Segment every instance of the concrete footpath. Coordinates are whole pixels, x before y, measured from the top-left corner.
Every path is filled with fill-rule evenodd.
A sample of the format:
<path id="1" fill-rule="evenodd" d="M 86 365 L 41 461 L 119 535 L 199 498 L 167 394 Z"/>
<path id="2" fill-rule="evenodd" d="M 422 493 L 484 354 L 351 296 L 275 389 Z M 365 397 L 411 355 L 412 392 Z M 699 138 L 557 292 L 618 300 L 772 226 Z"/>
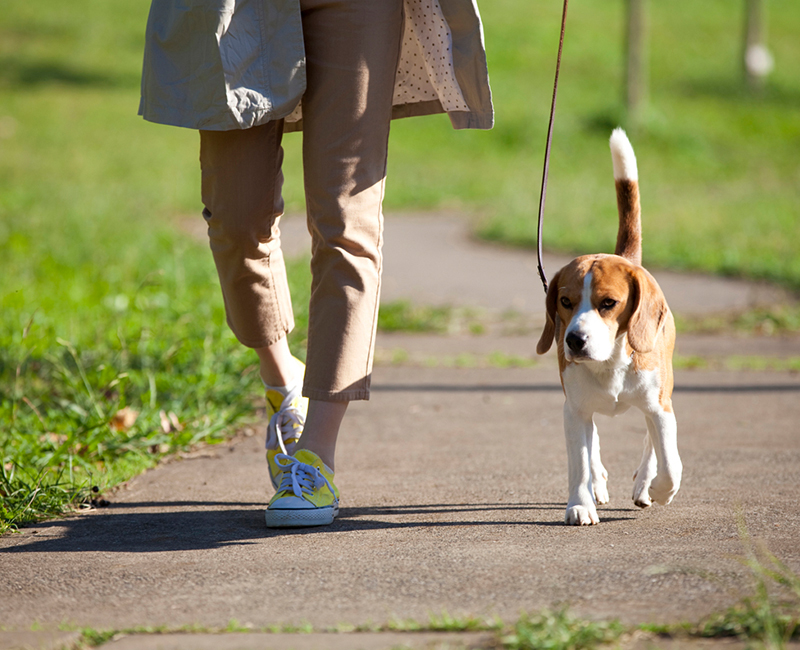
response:
<path id="1" fill-rule="evenodd" d="M 331 527 L 288 531 L 267 530 L 262 515 L 268 496 L 262 430 L 147 472 L 111 495 L 109 508 L 30 527 L 0 540 L 0 648 L 25 647 L 13 637 L 38 625 L 52 635 L 60 624 L 118 630 L 146 625 L 224 627 L 232 620 L 254 627 L 310 623 L 315 629 L 413 618 L 425 622 L 431 614 L 494 616 L 513 622 L 521 612 L 568 604 L 573 613 L 593 619 L 618 618 L 627 623 L 696 621 L 736 602 L 751 589 L 737 523 L 796 572 L 800 570 L 800 375 L 787 371 L 678 370 L 675 398 L 685 482 L 671 506 L 640 510 L 631 503 L 632 473 L 639 462 L 645 423 L 638 413 L 598 420 L 604 461 L 610 473 L 611 503 L 600 508 L 601 525 L 582 529 L 562 525 L 566 500 L 566 458 L 561 419 L 563 399 L 553 352 L 537 360 L 534 352 L 544 301 L 531 254 L 471 242 L 464 221 L 450 217 L 396 217 L 387 219 L 384 299 L 458 305 L 480 311 L 493 324 L 484 335 L 380 335 L 371 402 L 352 404 L 340 438 L 336 482 L 343 496 L 340 516 Z M 280 648 L 489 647 L 486 635 L 443 637 L 236 635 L 227 641 L 177 635 L 166 637 L 127 637 L 107 643 L 107 648 Z M 791 298 L 768 286 L 655 271 L 675 312 L 696 317 Z M 678 354 L 714 359 L 713 369 L 732 356 L 756 356 L 762 361 L 800 356 L 800 339 L 685 336 L 679 339 Z M 293 226 L 300 246 L 303 231 L 287 221 L 284 228 L 287 249 Z M 551 276 L 563 260 L 548 257 L 547 270 Z M 524 367 L 500 367 L 511 358 L 522 363 Z"/>

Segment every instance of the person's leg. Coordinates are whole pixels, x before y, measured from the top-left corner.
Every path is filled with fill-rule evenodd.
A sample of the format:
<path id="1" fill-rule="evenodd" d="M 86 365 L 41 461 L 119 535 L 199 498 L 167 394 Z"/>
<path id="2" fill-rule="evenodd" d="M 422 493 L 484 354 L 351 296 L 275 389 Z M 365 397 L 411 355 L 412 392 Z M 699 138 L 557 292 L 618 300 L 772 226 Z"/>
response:
<path id="1" fill-rule="evenodd" d="M 265 385 L 278 387 L 289 385 L 296 377 L 296 362 L 290 350 L 287 338 L 284 336 L 271 345 L 255 348 L 260 364 L 260 375 Z"/>
<path id="2" fill-rule="evenodd" d="M 303 435 L 295 446 L 294 450 L 306 449 L 314 452 L 331 471 L 335 471 L 335 453 L 339 430 L 347 409 L 349 402 L 345 401 L 335 401 L 309 400 L 309 407 Z"/>
<path id="3" fill-rule="evenodd" d="M 291 458 L 286 458 L 281 487 L 267 509 L 266 520 L 269 527 L 330 524 L 338 511 L 338 493 L 332 483 L 335 452 L 340 425 L 350 399 L 368 399 L 372 366 L 380 284 L 383 215 L 382 204 L 395 74 L 402 35 L 402 0 L 300 0 L 306 49 L 308 86 L 303 98 L 303 156 L 308 223 L 312 238 L 312 284 L 309 317 L 307 364 L 303 393 L 310 398 L 307 424 Z"/>
<path id="4" fill-rule="evenodd" d="M 380 286 L 383 195 L 394 80 L 402 33 L 402 1 L 376 3 L 371 0 L 301 0 L 307 60 L 308 89 L 303 98 L 303 155 L 308 223 L 312 236 L 312 284 L 305 393 L 310 399 L 309 430 L 313 433 L 298 445 L 312 450 L 335 449 L 336 434 L 348 400 L 368 398 Z M 315 430 L 317 420 L 328 433 Z M 330 402 L 341 403 L 335 409 Z"/>
<path id="5" fill-rule="evenodd" d="M 283 212 L 281 164 L 283 156 L 281 145 L 283 122 L 278 121 L 244 130 L 200 132 L 201 144 L 202 197 L 210 244 L 219 276 L 229 326 L 241 343 L 258 351 L 261 362 L 262 378 L 268 383 L 282 380 L 293 369 L 286 356 L 288 349 L 285 337 L 294 324 L 284 261 L 280 245 L 279 219 Z"/>
<path id="6" fill-rule="evenodd" d="M 261 376 L 266 388 L 266 404 L 269 421 L 266 447 L 271 480 L 276 487 L 279 470 L 273 461 L 277 454 L 288 450 L 302 433 L 308 401 L 301 396 L 303 365 L 291 355 L 286 337 L 293 325 L 292 309 L 280 241 L 278 221 L 283 211 L 281 162 L 283 122 L 279 121 L 250 129 L 219 132 L 201 131 L 202 196 L 210 243 L 220 280 L 229 325 L 239 340 L 256 351 L 260 361 Z"/>

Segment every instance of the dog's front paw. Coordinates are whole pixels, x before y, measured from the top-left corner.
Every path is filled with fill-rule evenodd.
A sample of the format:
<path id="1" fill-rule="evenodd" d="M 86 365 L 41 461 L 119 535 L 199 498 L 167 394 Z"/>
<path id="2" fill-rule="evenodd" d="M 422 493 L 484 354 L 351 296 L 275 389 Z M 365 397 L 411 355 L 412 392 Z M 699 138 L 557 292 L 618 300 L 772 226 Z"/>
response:
<path id="1" fill-rule="evenodd" d="M 649 488 L 649 495 L 652 500 L 662 505 L 666 505 L 670 503 L 680 487 L 680 479 L 675 480 L 672 476 L 665 476 L 659 473 L 652 482 Z"/>
<path id="2" fill-rule="evenodd" d="M 568 525 L 585 526 L 598 524 L 600 521 L 595 508 L 578 505 L 567 507 L 565 518 L 565 523 Z"/>

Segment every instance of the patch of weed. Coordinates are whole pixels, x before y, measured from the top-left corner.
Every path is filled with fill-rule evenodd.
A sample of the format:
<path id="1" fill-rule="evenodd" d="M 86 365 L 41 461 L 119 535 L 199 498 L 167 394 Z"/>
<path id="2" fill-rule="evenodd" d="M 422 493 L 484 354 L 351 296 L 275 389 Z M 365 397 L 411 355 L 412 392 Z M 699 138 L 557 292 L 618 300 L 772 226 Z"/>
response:
<path id="1" fill-rule="evenodd" d="M 694 318 L 676 316 L 676 325 L 679 332 L 701 333 L 733 332 L 748 335 L 771 336 L 776 335 L 795 334 L 800 332 L 800 305 L 792 303 L 773 307 L 760 307 L 742 312 Z"/>
<path id="2" fill-rule="evenodd" d="M 580 650 L 593 648 L 598 645 L 614 642 L 627 630 L 619 621 L 601 622 L 594 622 L 572 617 L 565 608 L 555 611 L 543 611 L 537 614 L 522 616 L 513 627 L 513 631 L 500 637 L 503 647 L 509 650 L 539 650 L 543 648 L 550 650 Z"/>
<path id="3" fill-rule="evenodd" d="M 697 370 L 706 370 L 710 369 L 732 371 L 785 371 L 796 372 L 800 371 L 800 357 L 775 357 L 756 355 L 733 355 L 725 357 L 704 357 L 696 355 L 687 356 L 681 355 L 675 355 L 673 359 L 673 365 L 676 369 Z"/>
<path id="4" fill-rule="evenodd" d="M 433 368 L 437 367 L 450 368 L 527 368 L 534 367 L 538 364 L 537 360 L 525 356 L 509 354 L 501 351 L 496 351 L 486 354 L 479 354 L 466 352 L 455 355 L 438 355 L 422 353 L 413 353 L 401 348 L 392 349 L 377 349 L 375 355 L 375 364 L 414 367 Z"/>
<path id="5" fill-rule="evenodd" d="M 379 312 L 378 327 L 381 331 L 388 332 L 453 334 L 465 333 L 478 336 L 486 333 L 486 326 L 478 312 L 473 309 L 448 306 L 413 305 L 410 301 L 400 300 L 381 304 Z"/>
<path id="6" fill-rule="evenodd" d="M 445 306 L 439 307 L 417 306 L 413 305 L 408 301 L 401 300 L 382 304 L 379 311 L 378 328 L 386 332 L 427 332 L 442 333 L 447 332 L 455 312 L 453 308 Z"/>
<path id="7" fill-rule="evenodd" d="M 753 586 L 753 593 L 742 600 L 742 602 L 720 614 L 710 617 L 698 627 L 697 635 L 707 637 L 733 636 L 743 639 L 760 641 L 767 649 L 782 650 L 790 640 L 800 638 L 800 577 L 784 563 L 767 550 L 765 546 L 751 539 L 744 522 L 744 516 L 739 516 L 739 535 L 746 553 L 739 561 L 750 570 Z"/>

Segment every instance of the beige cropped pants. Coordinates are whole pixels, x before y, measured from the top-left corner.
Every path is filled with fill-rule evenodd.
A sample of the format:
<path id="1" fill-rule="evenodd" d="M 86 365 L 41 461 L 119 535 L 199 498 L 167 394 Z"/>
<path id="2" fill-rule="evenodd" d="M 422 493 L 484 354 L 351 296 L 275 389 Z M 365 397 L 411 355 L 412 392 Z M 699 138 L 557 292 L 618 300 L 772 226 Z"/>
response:
<path id="1" fill-rule="evenodd" d="M 308 227 L 312 237 L 312 280 L 304 396 L 314 399 L 333 401 L 369 398 L 380 286 L 383 221 L 382 205 L 395 73 L 402 35 L 402 0 L 300 0 L 307 61 L 307 90 L 303 97 L 303 164 Z M 255 348 L 271 345 L 292 330 L 294 324 L 285 266 L 280 244 L 279 219 L 283 212 L 282 137 L 283 119 L 243 131 L 201 131 L 202 198 L 210 245 L 219 275 L 229 326 L 242 344 Z"/>

